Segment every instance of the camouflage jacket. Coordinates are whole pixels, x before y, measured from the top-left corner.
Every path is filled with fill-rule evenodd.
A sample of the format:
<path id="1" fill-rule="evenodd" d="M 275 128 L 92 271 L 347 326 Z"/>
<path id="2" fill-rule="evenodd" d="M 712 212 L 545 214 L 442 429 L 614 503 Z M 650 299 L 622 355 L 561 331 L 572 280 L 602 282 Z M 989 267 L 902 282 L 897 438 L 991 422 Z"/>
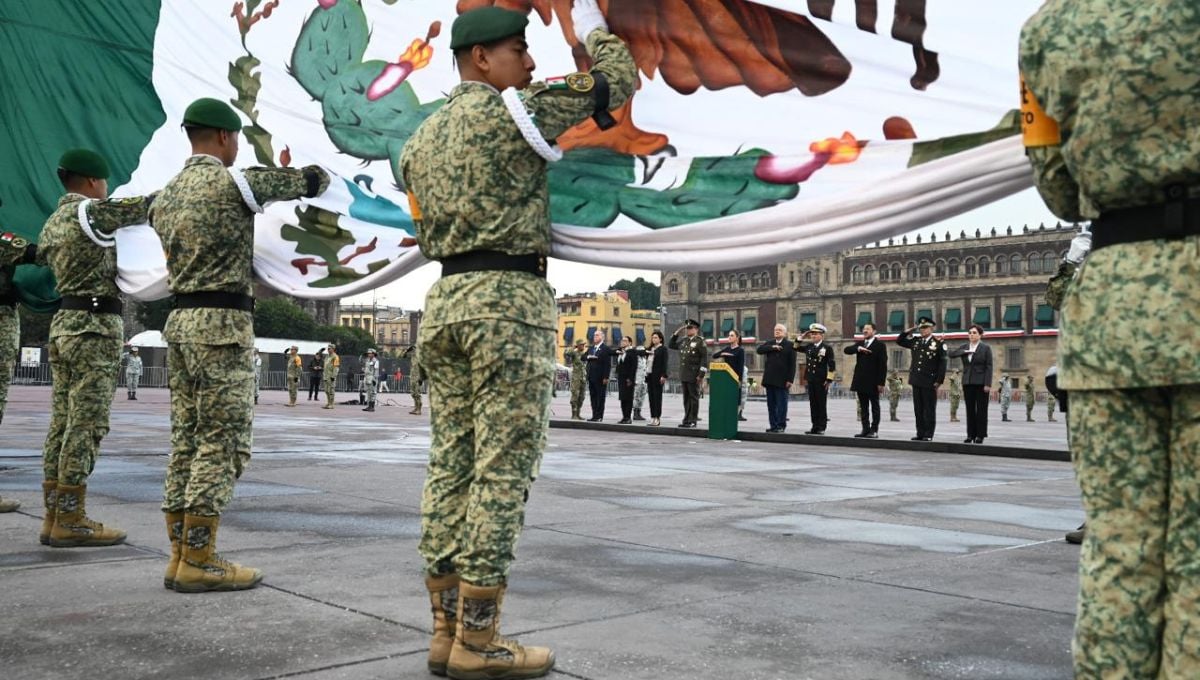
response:
<path id="1" fill-rule="evenodd" d="M 289 378 L 298 378 L 301 376 L 303 369 L 303 362 L 298 354 L 297 354 L 287 356 L 286 365 L 286 376 Z"/>
<path id="2" fill-rule="evenodd" d="M 551 238 L 547 162 L 535 153 L 521 133 L 497 91 L 486 83 L 465 81 L 453 89 L 446 104 L 423 123 L 406 144 L 399 164 L 413 209 L 418 241 L 423 255 L 434 260 L 471 251 L 491 250 L 514 254 L 549 254 Z M 513 321 L 555 330 L 557 313 L 552 290 L 545 280 L 523 272 L 471 272 L 439 280 L 428 293 L 423 323 L 431 327 L 462 321 L 493 319 Z M 551 141 L 593 114 L 594 100 L 591 90 L 555 89 L 537 82 L 519 94 L 543 136 Z M 619 108 L 632 95 L 636 82 L 636 65 L 621 40 L 603 31 L 594 31 L 588 38 L 586 48 L 594 63 L 593 70 L 604 72 L 611 86 L 611 109 Z"/>
<path id="3" fill-rule="evenodd" d="M 182 171 L 168 182 L 156 199 L 150 212 L 150 222 L 162 241 L 167 260 L 168 288 L 174 294 L 210 291 L 251 294 L 254 226 L 254 213 L 247 205 L 228 170 L 214 156 L 196 155 L 187 160 Z M 229 309 L 198 308 L 172 310 L 164 330 L 164 338 L 169 342 L 186 342 L 218 345 L 233 344 L 249 347 L 253 344 L 252 313 Z M 285 168 L 248 168 L 243 173 L 259 206 L 275 201 L 297 199 L 307 194 L 307 183 L 302 170 Z M 322 170 L 318 194 L 328 187 L 329 177 Z"/>
<path id="4" fill-rule="evenodd" d="M 323 373 L 322 378 L 327 381 L 336 379 L 338 373 L 340 369 L 340 356 L 332 353 L 327 353 L 324 359 L 323 368 Z"/>
<path id="5" fill-rule="evenodd" d="M 582 385 L 586 384 L 586 369 L 585 358 L 587 351 L 586 347 L 580 351 L 573 348 L 567 350 L 564 354 L 565 363 L 571 370 L 571 385 Z"/>
<path id="6" fill-rule="evenodd" d="M 37 257 L 38 263 L 49 267 L 54 275 L 58 292 L 65 296 L 100 296 L 116 298 L 121 294 L 117 284 L 117 253 L 115 245 L 107 247 L 97 244 L 84 230 L 88 230 L 97 240 L 111 240 L 118 228 L 146 222 L 148 199 L 143 197 L 89 201 L 85 210 L 86 223 L 81 223 L 79 210 L 81 202 L 88 199 L 80 194 L 69 193 L 60 198 L 58 205 L 45 224 L 41 233 Z M 52 319 L 50 338 L 90 333 L 119 338 L 123 337 L 123 320 L 119 314 L 95 314 L 82 310 L 59 310 Z"/>
<path id="7" fill-rule="evenodd" d="M 7 300 L 15 297 L 16 292 L 13 283 L 16 265 L 29 261 L 29 250 L 30 245 L 27 240 L 11 232 L 2 232 L 0 236 L 0 299 Z M 0 313 L 12 312 L 13 308 L 4 303 L 0 308 Z"/>
<path id="8" fill-rule="evenodd" d="M 414 348 L 410 354 L 410 370 L 409 377 L 411 385 L 423 382 L 424 378 L 422 369 L 419 360 L 420 350 L 414 347 Z"/>
<path id="9" fill-rule="evenodd" d="M 1200 195 L 1200 80 L 1200 6 L 1192 0 L 1050 0 L 1024 25 L 1020 42 L 1020 66 L 1027 87 L 1050 118 L 1057 120 L 1061 139 L 1058 145 L 1028 148 L 1040 194 L 1056 216 L 1072 220 L 1092 218 L 1112 209 L 1162 203 L 1166 186 L 1176 184 L 1188 187 L 1193 197 Z M 1191 237 L 1188 242 L 1159 240 L 1121 244 L 1092 252 L 1063 295 L 1058 353 L 1059 385 L 1066 389 L 1117 389 L 1200 383 L 1200 362 L 1196 361 L 1200 269 L 1194 256 L 1200 237 Z M 1157 345 L 1152 361 L 1145 355 L 1143 337 L 1148 328 L 1153 336 L 1171 328 L 1185 328 L 1184 336 Z"/>

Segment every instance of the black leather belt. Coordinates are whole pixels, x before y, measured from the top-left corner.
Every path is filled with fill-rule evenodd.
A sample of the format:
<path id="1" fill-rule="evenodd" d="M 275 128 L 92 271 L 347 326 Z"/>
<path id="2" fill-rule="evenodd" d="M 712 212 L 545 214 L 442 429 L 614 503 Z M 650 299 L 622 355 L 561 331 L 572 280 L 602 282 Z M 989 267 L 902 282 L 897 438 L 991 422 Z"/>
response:
<path id="1" fill-rule="evenodd" d="M 1200 198 L 1187 198 L 1187 188 L 1181 185 L 1173 185 L 1165 190 L 1166 201 L 1162 203 L 1107 211 L 1091 223 L 1092 250 L 1120 244 L 1160 239 L 1178 239 L 1200 234 Z"/>
<path id="2" fill-rule="evenodd" d="M 529 273 L 542 278 L 546 278 L 546 256 L 534 254 L 511 255 L 497 251 L 479 250 L 442 258 L 442 276 L 447 276 L 478 271 L 515 271 Z"/>
<path id="3" fill-rule="evenodd" d="M 215 291 L 204 291 L 198 292 L 176 294 L 171 301 L 173 309 L 207 308 L 228 309 L 253 312 L 255 307 L 255 299 L 251 296 L 246 294 Z"/>
<path id="4" fill-rule="evenodd" d="M 93 314 L 109 314 L 122 315 L 123 309 L 120 299 L 101 296 L 63 296 L 61 301 L 60 310 L 68 310 L 87 311 Z"/>

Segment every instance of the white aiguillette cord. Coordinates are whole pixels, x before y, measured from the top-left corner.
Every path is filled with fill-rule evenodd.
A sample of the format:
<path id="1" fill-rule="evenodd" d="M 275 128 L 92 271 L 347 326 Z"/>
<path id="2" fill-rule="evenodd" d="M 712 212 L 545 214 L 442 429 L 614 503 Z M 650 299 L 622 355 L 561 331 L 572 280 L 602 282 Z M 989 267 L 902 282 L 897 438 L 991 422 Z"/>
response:
<path id="1" fill-rule="evenodd" d="M 110 248 L 115 247 L 116 242 L 114 237 L 110 237 L 106 238 L 97 233 L 93 228 L 87 213 L 87 209 L 94 199 L 85 199 L 78 205 L 77 215 L 80 226 L 84 234 L 95 244 L 103 248 Z"/>
<path id="2" fill-rule="evenodd" d="M 517 90 L 513 88 L 508 88 L 501 94 L 501 98 L 522 135 L 531 148 L 542 158 L 549 162 L 556 162 L 562 159 L 564 153 L 558 148 L 549 144 L 541 134 L 523 103 Z"/>
<path id="3" fill-rule="evenodd" d="M 246 205 L 255 213 L 263 213 L 264 209 L 256 200 L 248 181 L 243 171 L 230 167 L 228 171 L 239 191 Z"/>

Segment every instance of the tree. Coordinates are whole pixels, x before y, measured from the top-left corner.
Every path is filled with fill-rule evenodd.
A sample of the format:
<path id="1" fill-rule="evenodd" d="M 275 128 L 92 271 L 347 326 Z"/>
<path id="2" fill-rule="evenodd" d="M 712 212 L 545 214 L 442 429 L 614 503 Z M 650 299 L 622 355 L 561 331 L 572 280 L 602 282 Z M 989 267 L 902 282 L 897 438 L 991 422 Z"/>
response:
<path id="1" fill-rule="evenodd" d="M 314 320 L 290 299 L 281 296 L 257 301 L 254 313 L 254 334 L 259 337 L 304 340 L 317 339 L 317 326 Z"/>
<path id="2" fill-rule="evenodd" d="M 633 309 L 648 310 L 657 310 L 660 304 L 660 287 L 656 284 L 646 281 L 643 277 L 639 277 L 633 281 L 625 279 L 619 280 L 609 287 L 613 290 L 624 290 L 628 292 Z"/>
<path id="3" fill-rule="evenodd" d="M 147 330 L 162 331 L 171 310 L 171 301 L 169 297 L 161 300 L 150 302 L 136 302 L 135 318 Z"/>
<path id="4" fill-rule="evenodd" d="M 373 338 L 370 333 L 360 328 L 355 328 L 344 326 L 321 326 L 316 328 L 316 333 L 321 340 L 332 342 L 336 345 L 339 356 L 348 357 L 363 355 L 368 348 L 375 347 Z"/>

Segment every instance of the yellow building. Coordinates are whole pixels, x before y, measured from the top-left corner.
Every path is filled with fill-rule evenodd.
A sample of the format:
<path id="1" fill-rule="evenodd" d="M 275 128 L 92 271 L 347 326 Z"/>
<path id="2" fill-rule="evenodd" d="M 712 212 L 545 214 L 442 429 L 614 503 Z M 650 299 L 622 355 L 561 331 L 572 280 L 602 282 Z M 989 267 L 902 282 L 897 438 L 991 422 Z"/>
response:
<path id="1" fill-rule="evenodd" d="M 614 290 L 605 292 L 563 296 L 557 299 L 558 311 L 558 332 L 560 352 L 573 345 L 577 338 L 582 338 L 591 345 L 593 333 L 597 330 L 603 331 L 605 343 L 615 346 L 625 334 L 632 336 L 636 345 L 648 344 L 650 334 L 655 330 L 660 330 L 660 313 L 656 310 L 633 310 L 627 291 Z"/>

